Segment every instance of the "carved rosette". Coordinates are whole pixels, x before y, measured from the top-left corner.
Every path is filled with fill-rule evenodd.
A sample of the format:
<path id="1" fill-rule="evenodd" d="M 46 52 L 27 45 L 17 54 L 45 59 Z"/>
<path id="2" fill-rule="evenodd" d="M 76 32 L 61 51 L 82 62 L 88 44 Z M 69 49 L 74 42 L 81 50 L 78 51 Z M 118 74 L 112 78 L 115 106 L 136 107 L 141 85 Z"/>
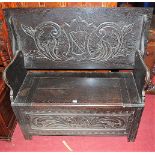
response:
<path id="1" fill-rule="evenodd" d="M 79 17 L 77 19 L 73 19 L 70 24 L 65 23 L 61 26 L 51 21 L 44 22 L 33 28 L 30 26 L 21 25 L 22 30 L 34 40 L 37 50 L 34 49 L 33 56 L 35 52 L 36 58 L 43 58 L 58 62 L 65 61 L 83 61 L 104 62 L 113 59 L 117 57 L 125 57 L 129 54 L 132 45 L 126 42 L 126 38 L 132 38 L 131 33 L 133 30 L 134 23 L 127 25 L 121 26 L 113 22 L 108 22 L 102 23 L 97 26 L 92 23 L 88 23 L 84 20 Z M 27 56 L 31 55 L 30 51 Z"/>

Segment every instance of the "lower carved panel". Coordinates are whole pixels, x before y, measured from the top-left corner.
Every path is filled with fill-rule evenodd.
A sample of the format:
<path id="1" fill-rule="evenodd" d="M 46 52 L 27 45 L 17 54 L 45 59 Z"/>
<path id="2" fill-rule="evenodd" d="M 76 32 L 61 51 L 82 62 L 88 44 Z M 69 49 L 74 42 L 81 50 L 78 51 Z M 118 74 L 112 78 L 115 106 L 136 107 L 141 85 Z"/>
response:
<path id="1" fill-rule="evenodd" d="M 76 115 L 72 114 L 68 115 L 64 114 L 58 115 L 48 114 L 50 115 L 44 114 L 45 115 L 41 114 L 27 113 L 25 115 L 31 131 L 31 129 L 41 130 L 67 129 L 71 130 L 72 129 L 91 129 L 96 130 L 94 129 L 100 130 L 104 129 L 111 130 L 118 130 L 122 129 L 126 130 L 129 118 L 131 115 L 130 113 L 122 114 L 118 113 L 114 115 L 105 114 L 103 115 L 89 115 L 91 114 L 85 115 Z"/>
<path id="2" fill-rule="evenodd" d="M 112 135 L 121 136 L 125 135 L 124 136 L 128 135 L 132 123 L 134 118 L 135 109 L 115 109 L 111 108 L 107 109 L 102 108 L 96 109 L 81 109 L 77 114 L 78 109 L 71 108 L 70 110 L 56 109 L 49 108 L 41 110 L 39 110 L 38 106 L 36 111 L 36 106 L 34 109 L 30 108 L 26 109 L 20 109 L 21 111 L 21 115 L 23 119 L 22 123 L 25 130 L 25 135 L 31 136 L 34 135 L 95 135 L 105 135 L 109 136 Z"/>
<path id="3" fill-rule="evenodd" d="M 60 115 L 54 116 L 37 116 L 29 115 L 30 120 L 32 129 L 43 129 L 60 128 L 94 128 L 101 129 L 108 128 L 110 129 L 125 128 L 125 125 L 127 121 L 127 117 L 111 116 L 58 116 Z"/>

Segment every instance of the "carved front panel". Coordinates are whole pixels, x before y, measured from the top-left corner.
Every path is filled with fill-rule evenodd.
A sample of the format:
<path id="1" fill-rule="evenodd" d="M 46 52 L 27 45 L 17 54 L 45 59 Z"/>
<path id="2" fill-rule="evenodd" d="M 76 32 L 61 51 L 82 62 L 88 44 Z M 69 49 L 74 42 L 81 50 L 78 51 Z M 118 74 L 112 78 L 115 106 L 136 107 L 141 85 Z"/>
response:
<path id="1" fill-rule="evenodd" d="M 87 112 L 86 113 L 82 112 L 77 113 L 76 110 L 70 111 L 69 112 L 71 113 L 62 113 L 62 111 L 58 113 L 56 112 L 58 111 L 53 111 L 53 113 L 48 111 L 47 112 L 43 111 L 39 110 L 41 111 L 25 112 L 25 118 L 29 125 L 29 129 L 31 133 L 33 131 L 37 131 L 41 130 L 44 134 L 44 131 L 53 131 L 56 135 L 55 131 L 62 130 L 66 130 L 64 131 L 71 130 L 81 131 L 88 130 L 92 130 L 96 131 L 99 130 L 103 130 L 107 132 L 110 130 L 114 132 L 121 131 L 126 134 L 128 129 L 127 129 L 129 124 L 132 122 L 134 111 L 100 111 L 99 113 L 93 114 L 91 114 L 91 111 Z M 96 111 L 95 108 L 94 111 L 92 109 L 93 113 L 97 112 Z"/>
<path id="2" fill-rule="evenodd" d="M 70 129 L 78 129 L 83 128 L 100 129 L 109 129 L 107 128 L 114 129 L 124 129 L 126 124 L 127 118 L 122 118 L 118 116 L 117 117 L 115 116 L 59 116 L 61 115 L 53 116 L 32 116 L 32 115 L 28 117 L 30 117 L 31 127 L 33 129 L 65 129 L 63 128 Z"/>

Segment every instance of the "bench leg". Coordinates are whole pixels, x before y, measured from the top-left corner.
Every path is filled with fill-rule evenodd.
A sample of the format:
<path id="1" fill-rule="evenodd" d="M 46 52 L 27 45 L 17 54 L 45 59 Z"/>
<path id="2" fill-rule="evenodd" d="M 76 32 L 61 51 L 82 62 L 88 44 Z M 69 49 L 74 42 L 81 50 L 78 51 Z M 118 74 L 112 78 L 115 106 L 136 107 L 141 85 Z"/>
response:
<path id="1" fill-rule="evenodd" d="M 137 108 L 134 115 L 134 119 L 131 125 L 130 130 L 128 134 L 128 138 L 127 136 L 128 139 L 128 142 L 134 142 L 136 138 L 138 129 L 142 114 L 143 110 L 143 108 Z"/>
<path id="2" fill-rule="evenodd" d="M 24 134 L 25 141 L 26 140 L 32 140 L 32 136 L 28 134 L 26 135 Z"/>

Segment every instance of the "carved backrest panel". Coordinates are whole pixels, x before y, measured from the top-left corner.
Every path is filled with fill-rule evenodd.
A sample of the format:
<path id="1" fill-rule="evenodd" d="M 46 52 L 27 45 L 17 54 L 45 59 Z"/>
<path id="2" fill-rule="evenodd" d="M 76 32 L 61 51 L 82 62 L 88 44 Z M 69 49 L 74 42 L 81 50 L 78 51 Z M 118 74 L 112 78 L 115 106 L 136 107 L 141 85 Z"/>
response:
<path id="1" fill-rule="evenodd" d="M 15 55 L 16 50 L 23 50 L 25 62 L 25 67 L 29 69 L 116 69 L 129 69 L 134 67 L 134 63 L 135 51 L 142 48 L 147 40 L 145 40 L 149 26 L 152 12 L 152 9 L 136 8 L 69 8 L 41 9 L 6 9 L 5 14 L 9 29 L 11 38 L 12 46 Z"/>

